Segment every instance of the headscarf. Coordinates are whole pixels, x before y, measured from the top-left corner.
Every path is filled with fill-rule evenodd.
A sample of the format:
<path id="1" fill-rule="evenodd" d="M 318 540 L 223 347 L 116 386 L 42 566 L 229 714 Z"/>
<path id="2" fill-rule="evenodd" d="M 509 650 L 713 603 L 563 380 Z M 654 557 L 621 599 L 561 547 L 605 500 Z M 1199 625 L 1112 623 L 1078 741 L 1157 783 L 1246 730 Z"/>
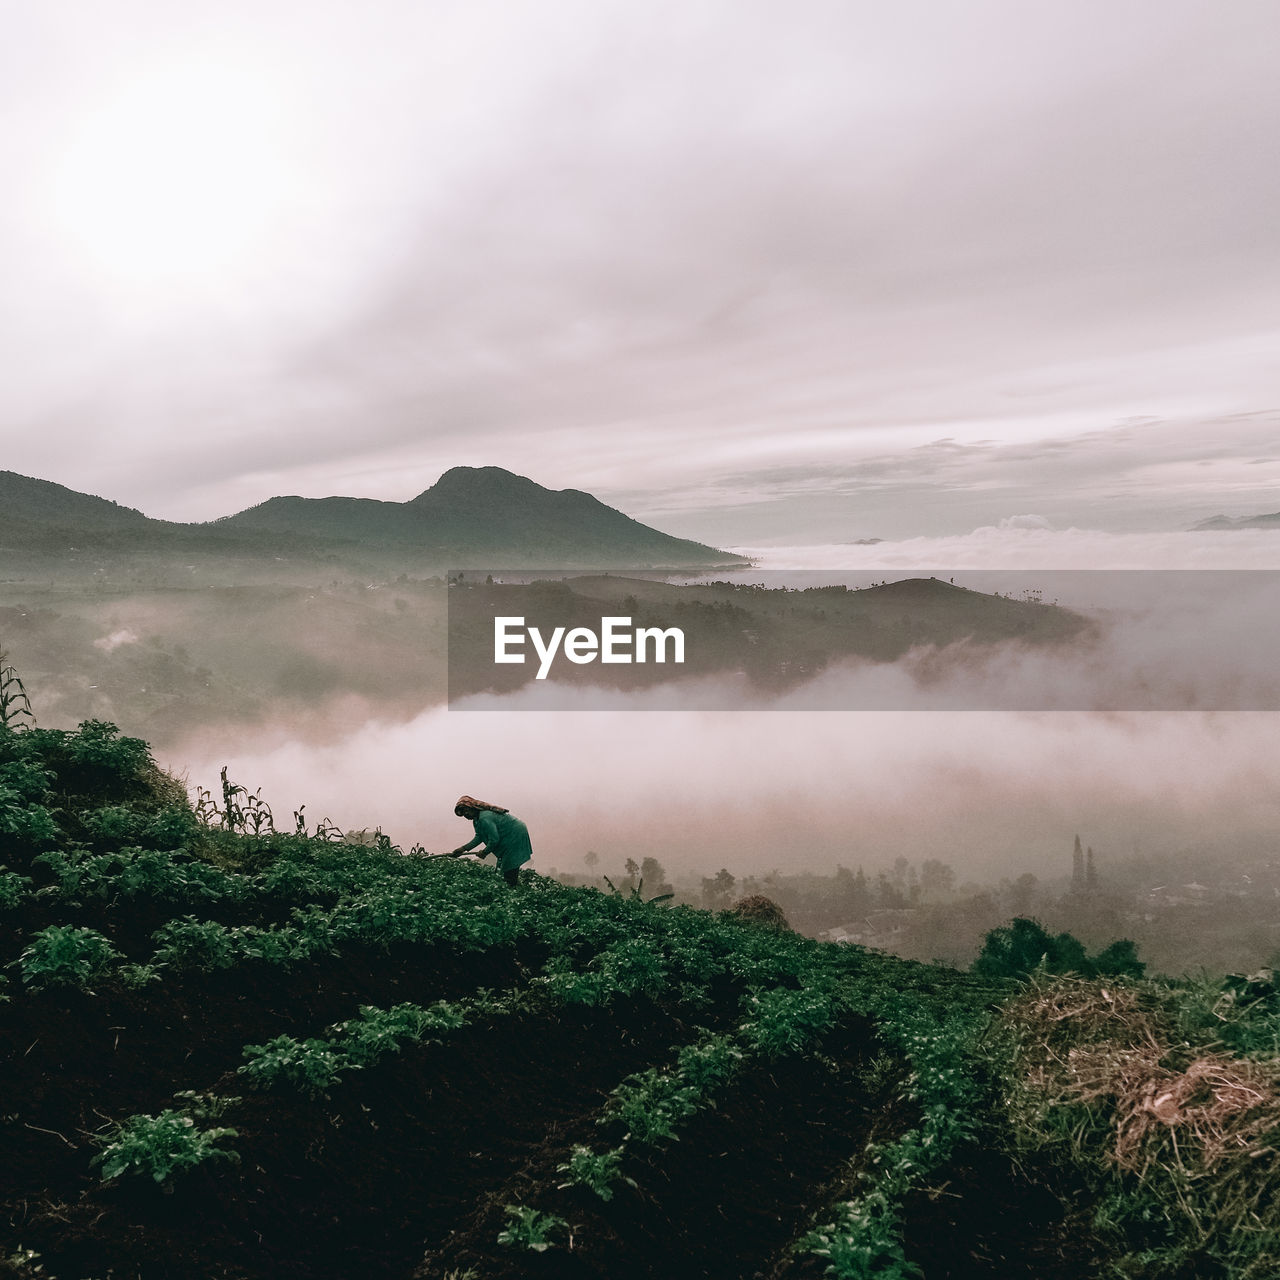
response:
<path id="1" fill-rule="evenodd" d="M 478 810 L 485 810 L 500 814 L 509 813 L 508 809 L 486 802 L 478 800 L 468 795 L 462 795 L 455 804 L 455 816 L 464 816 L 458 811 L 464 808 Z"/>

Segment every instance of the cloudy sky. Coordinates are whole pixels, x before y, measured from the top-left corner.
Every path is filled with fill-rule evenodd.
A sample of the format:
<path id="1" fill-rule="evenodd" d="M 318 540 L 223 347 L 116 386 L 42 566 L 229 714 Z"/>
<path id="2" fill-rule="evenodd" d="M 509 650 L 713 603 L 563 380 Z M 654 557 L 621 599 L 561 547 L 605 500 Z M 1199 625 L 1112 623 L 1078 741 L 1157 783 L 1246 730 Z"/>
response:
<path id="1" fill-rule="evenodd" d="M 410 498 L 454 464 L 501 464 L 553 487 L 578 486 L 668 530 L 733 545 L 958 534 L 1033 514 L 1052 526 L 1138 532 L 1181 528 L 1202 516 L 1280 510 L 1280 87 L 1275 0 L 962 0 L 645 1 L 257 0 L 179 6 L 157 0 L 9 0 L 0 52 L 1 465 L 178 519 L 209 519 L 283 492 Z"/>

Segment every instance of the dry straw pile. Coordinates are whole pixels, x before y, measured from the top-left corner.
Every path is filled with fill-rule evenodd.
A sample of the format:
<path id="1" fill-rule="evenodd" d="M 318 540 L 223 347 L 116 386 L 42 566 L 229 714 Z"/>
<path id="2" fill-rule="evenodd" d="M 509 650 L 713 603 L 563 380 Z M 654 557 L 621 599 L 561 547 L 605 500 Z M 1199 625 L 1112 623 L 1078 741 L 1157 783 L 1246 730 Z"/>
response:
<path id="1" fill-rule="evenodd" d="M 1013 1063 L 1007 1098 L 1017 1123 L 1036 1145 L 1066 1142 L 1078 1166 L 1101 1160 L 1130 1187 L 1136 1185 L 1181 1215 L 1200 1244 L 1238 1238 L 1245 1252 L 1269 1251 L 1280 1235 L 1280 1059 L 1243 1058 L 1214 1043 L 1193 1043 L 1178 1016 L 1175 993 L 1149 983 L 1115 984 L 1069 977 L 1041 978 L 1005 1007 L 1000 1022 Z"/>

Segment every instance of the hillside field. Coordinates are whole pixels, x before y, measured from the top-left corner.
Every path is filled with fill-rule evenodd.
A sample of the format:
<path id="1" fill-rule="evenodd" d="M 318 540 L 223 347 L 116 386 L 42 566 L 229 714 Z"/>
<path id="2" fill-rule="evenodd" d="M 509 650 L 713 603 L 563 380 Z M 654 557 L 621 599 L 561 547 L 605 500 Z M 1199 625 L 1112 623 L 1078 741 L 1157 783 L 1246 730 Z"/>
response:
<path id="1" fill-rule="evenodd" d="M 344 840 L 334 828 L 277 820 L 258 796 L 228 780 L 221 795 L 194 797 L 152 763 L 147 744 L 93 720 L 72 732 L 0 725 L 0 1276 L 35 1280 L 344 1278 L 715 1277 L 1224 1277 L 1258 1280 L 1280 1274 L 1276 1136 L 1280 1107 L 1280 1001 L 1269 975 L 1209 985 L 1033 974 L 1027 982 L 999 981 L 795 935 L 760 900 L 715 913 L 564 885 L 527 870 L 513 890 L 488 866 Z"/>

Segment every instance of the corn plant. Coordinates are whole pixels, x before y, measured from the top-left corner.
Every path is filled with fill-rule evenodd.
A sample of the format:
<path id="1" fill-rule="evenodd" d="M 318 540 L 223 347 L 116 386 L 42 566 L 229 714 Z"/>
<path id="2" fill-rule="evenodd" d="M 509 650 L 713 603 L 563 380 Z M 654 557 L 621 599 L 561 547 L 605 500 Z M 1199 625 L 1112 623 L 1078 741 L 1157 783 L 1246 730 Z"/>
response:
<path id="1" fill-rule="evenodd" d="M 33 936 L 31 943 L 22 953 L 18 961 L 24 982 L 33 989 L 62 985 L 84 986 L 121 956 L 105 936 L 89 928 L 62 926 L 49 926 Z"/>
<path id="2" fill-rule="evenodd" d="M 135 1115 L 116 1127 L 110 1135 L 96 1139 L 104 1148 L 91 1162 L 102 1167 L 102 1179 L 106 1181 L 127 1173 L 150 1177 L 169 1190 L 174 1175 L 206 1162 L 216 1160 L 239 1161 L 239 1155 L 216 1145 L 224 1138 L 238 1136 L 236 1129 L 221 1127 L 201 1130 L 193 1118 L 179 1111 L 166 1110 L 157 1116 Z"/>
<path id="3" fill-rule="evenodd" d="M 218 806 L 211 792 L 203 787 L 197 787 L 197 797 L 193 808 L 196 818 L 202 825 L 254 837 L 275 833 L 274 817 L 269 804 L 261 797 L 261 787 L 251 794 L 245 786 L 229 781 L 227 765 L 220 770 L 222 806 Z M 297 833 L 305 836 L 305 825 Z M 295 813 L 295 819 L 300 820 L 300 814 Z"/>
<path id="4" fill-rule="evenodd" d="M 4 650 L 0 648 L 0 728 L 15 729 L 35 726 L 35 719 L 24 684 Z"/>
<path id="5" fill-rule="evenodd" d="M 508 1224 L 497 1237 L 497 1243 L 541 1253 L 554 1246 L 553 1235 L 568 1231 L 568 1224 L 563 1218 L 527 1207 L 507 1204 L 505 1208 Z"/>

